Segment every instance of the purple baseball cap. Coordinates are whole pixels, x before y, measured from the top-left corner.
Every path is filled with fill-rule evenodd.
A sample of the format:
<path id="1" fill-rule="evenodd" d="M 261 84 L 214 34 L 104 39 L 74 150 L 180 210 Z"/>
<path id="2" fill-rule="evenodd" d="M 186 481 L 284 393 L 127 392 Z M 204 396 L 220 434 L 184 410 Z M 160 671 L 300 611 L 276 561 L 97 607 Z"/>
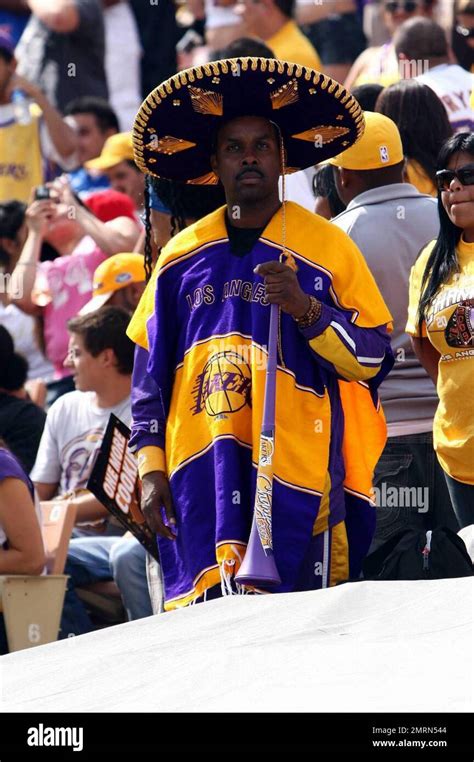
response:
<path id="1" fill-rule="evenodd" d="M 0 48 L 13 56 L 14 55 L 15 45 L 14 41 L 12 37 L 5 29 L 0 27 Z"/>

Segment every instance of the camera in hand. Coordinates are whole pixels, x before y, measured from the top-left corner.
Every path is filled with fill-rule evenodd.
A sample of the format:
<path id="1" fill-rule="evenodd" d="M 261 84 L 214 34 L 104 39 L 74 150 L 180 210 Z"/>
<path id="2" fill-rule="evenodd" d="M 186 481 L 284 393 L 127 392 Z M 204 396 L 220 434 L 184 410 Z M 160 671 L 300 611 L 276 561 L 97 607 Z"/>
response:
<path id="1" fill-rule="evenodd" d="M 51 198 L 51 193 L 49 188 L 45 185 L 41 185 L 36 187 L 35 192 L 35 200 L 46 200 Z"/>

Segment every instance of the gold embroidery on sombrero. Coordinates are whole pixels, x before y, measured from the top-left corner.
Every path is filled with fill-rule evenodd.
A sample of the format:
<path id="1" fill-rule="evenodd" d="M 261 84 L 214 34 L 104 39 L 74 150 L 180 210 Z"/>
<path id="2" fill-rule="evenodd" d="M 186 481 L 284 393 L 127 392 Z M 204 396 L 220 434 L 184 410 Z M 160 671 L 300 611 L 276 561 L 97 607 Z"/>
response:
<path id="1" fill-rule="evenodd" d="M 192 86 L 188 86 L 188 90 L 190 94 L 192 107 L 197 113 L 214 115 L 219 116 L 223 116 L 223 98 L 222 94 Z"/>
<path id="2" fill-rule="evenodd" d="M 314 143 L 322 141 L 323 145 L 325 145 L 342 136 L 350 132 L 349 128 L 334 126 L 326 126 L 322 125 L 306 130 L 303 132 L 291 135 L 293 138 L 303 140 Z"/>
<path id="3" fill-rule="evenodd" d="M 145 145 L 145 148 L 151 151 L 167 155 L 172 155 L 196 146 L 196 143 L 172 136 L 168 135 L 158 139 L 156 136 L 152 135 L 150 142 Z"/>
<path id="4" fill-rule="evenodd" d="M 274 91 L 270 93 L 270 97 L 272 105 L 272 109 L 277 110 L 293 103 L 299 100 L 298 87 L 297 79 L 292 79 Z"/>
<path id="5" fill-rule="evenodd" d="M 228 105 L 224 100 L 227 84 L 222 80 L 232 77 L 248 77 L 251 72 L 259 72 L 266 75 L 264 89 L 267 93 L 265 111 L 273 112 L 275 121 L 279 121 L 279 109 L 283 110 L 282 118 L 286 118 L 285 106 L 293 104 L 295 120 L 295 130 L 307 126 L 303 101 L 304 94 L 323 96 L 321 106 L 325 98 L 333 99 L 335 105 L 339 103 L 344 107 L 343 114 L 327 120 L 344 129 L 347 136 L 344 148 L 359 138 L 364 128 L 363 112 L 353 97 L 341 84 L 317 71 L 290 62 L 252 57 L 239 58 L 215 61 L 179 72 L 149 94 L 137 114 L 133 132 L 134 155 L 138 167 L 143 171 L 159 177 L 177 173 L 181 180 L 195 184 L 214 184 L 215 180 L 202 151 L 208 151 L 207 141 L 199 139 L 193 147 L 195 172 L 200 176 L 191 179 L 181 161 L 186 162 L 186 156 L 181 160 L 177 157 L 173 163 L 176 170 L 167 165 L 162 166 L 158 155 L 167 156 L 185 151 L 189 141 L 167 145 L 170 135 L 162 136 L 162 142 L 149 146 L 149 125 L 154 124 L 158 117 L 155 108 L 165 106 L 164 117 L 160 132 L 174 130 L 168 123 L 170 109 L 177 114 L 189 106 L 194 114 L 209 116 L 218 120 L 224 116 Z M 298 149 L 296 142 L 288 147 L 292 167 L 307 165 L 307 148 Z M 336 141 L 335 133 L 319 139 L 327 146 Z M 306 145 L 317 137 L 313 131 L 307 131 Z M 315 114 L 319 112 L 319 98 L 314 98 Z M 192 137 L 193 121 L 193 117 L 186 122 L 190 127 Z M 189 101 L 184 95 L 183 88 L 190 91 Z M 313 124 L 321 119 L 321 114 L 315 116 Z M 154 162 L 149 161 L 153 152 L 156 157 Z M 297 155 L 292 156 L 293 149 Z"/>
<path id="6" fill-rule="evenodd" d="M 213 171 L 199 177 L 192 179 L 186 181 L 187 184 L 198 185 L 214 185 L 218 183 L 218 178 Z"/>

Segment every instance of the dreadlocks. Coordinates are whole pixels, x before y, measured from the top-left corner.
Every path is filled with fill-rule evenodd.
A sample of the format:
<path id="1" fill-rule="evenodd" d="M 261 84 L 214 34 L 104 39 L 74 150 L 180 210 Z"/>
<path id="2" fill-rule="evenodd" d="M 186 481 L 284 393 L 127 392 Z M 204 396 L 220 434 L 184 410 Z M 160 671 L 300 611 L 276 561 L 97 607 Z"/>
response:
<path id="1" fill-rule="evenodd" d="M 145 237 L 144 256 L 145 278 L 147 283 L 150 280 L 153 266 L 152 249 L 151 239 L 152 235 L 152 231 L 150 209 L 150 191 L 149 186 L 150 178 L 147 174 L 145 178 L 144 194 L 145 208 Z M 160 252 L 158 252 L 159 257 Z"/>
<path id="2" fill-rule="evenodd" d="M 195 186 L 180 182 L 171 181 L 147 175 L 145 181 L 145 239 L 144 260 L 146 276 L 146 282 L 150 279 L 153 267 L 152 246 L 152 230 L 150 210 L 152 206 L 152 196 L 156 196 L 164 207 L 170 211 L 171 238 L 186 228 L 190 220 L 197 220 L 225 204 L 225 196 L 221 184 L 209 186 Z M 158 251 L 158 258 L 161 252 L 161 247 Z"/>

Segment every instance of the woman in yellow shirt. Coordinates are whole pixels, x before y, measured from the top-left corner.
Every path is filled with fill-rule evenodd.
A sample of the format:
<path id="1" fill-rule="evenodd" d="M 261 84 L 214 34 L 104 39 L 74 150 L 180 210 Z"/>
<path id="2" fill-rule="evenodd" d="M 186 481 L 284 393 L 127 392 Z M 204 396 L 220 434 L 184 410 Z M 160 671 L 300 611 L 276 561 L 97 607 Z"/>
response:
<path id="1" fill-rule="evenodd" d="M 474 133 L 459 133 L 450 138 L 443 147 L 439 155 L 437 177 L 439 192 L 440 235 L 422 251 L 412 270 L 410 281 L 409 315 L 406 331 L 413 336 L 413 343 L 416 354 L 437 385 L 439 403 L 434 422 L 434 447 L 445 474 L 454 509 L 461 527 L 474 524 L 474 396 L 473 391 L 474 369 Z"/>
<path id="2" fill-rule="evenodd" d="M 390 118 L 397 124 L 401 136 L 405 156 L 407 160 L 406 169 L 406 181 L 412 184 L 422 193 L 437 197 L 436 176 L 437 157 L 442 146 L 453 133 L 444 105 L 431 88 L 412 79 L 400 81 L 383 90 L 377 99 L 375 110 Z"/>

